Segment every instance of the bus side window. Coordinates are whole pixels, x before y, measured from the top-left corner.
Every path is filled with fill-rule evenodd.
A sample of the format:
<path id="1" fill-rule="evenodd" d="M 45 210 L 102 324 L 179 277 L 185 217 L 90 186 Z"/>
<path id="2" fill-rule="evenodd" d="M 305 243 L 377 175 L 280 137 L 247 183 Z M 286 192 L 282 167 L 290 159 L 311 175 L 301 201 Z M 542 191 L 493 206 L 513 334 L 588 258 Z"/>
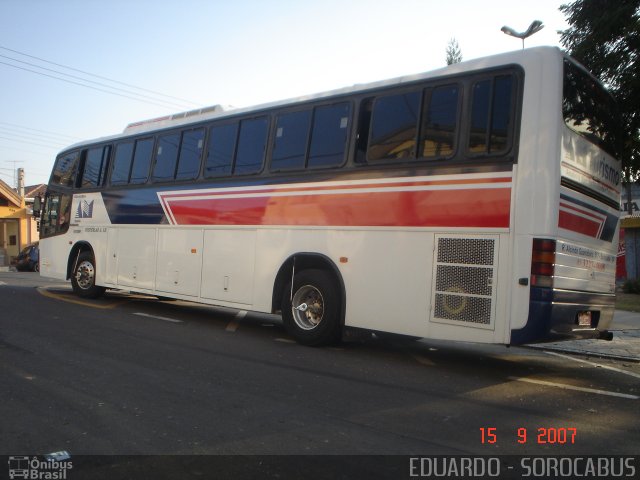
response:
<path id="1" fill-rule="evenodd" d="M 366 164 L 366 156 L 369 136 L 373 102 L 373 98 L 367 98 L 362 100 L 360 104 L 357 129 L 355 162 L 359 164 Z"/>
<path id="2" fill-rule="evenodd" d="M 271 170 L 275 171 L 295 169 L 301 169 L 305 167 L 305 163 L 307 147 L 307 142 L 311 120 L 311 110 L 296 111 L 277 115 L 276 129 L 271 164 Z"/>
<path id="3" fill-rule="evenodd" d="M 76 182 L 76 177 L 79 161 L 79 156 L 78 152 L 74 152 L 58 158 L 55 164 L 50 183 L 61 186 L 68 187 L 74 187 Z"/>
<path id="4" fill-rule="evenodd" d="M 216 126 L 212 126 L 209 135 L 208 148 L 205 169 L 205 177 L 210 178 L 220 176 L 226 176 L 231 174 L 238 133 L 238 123 L 233 123 Z"/>
<path id="5" fill-rule="evenodd" d="M 422 126 L 421 157 L 430 159 L 437 158 L 450 157 L 455 153 L 456 147 L 457 120 L 459 97 L 459 89 L 457 85 L 447 85 L 431 89 L 425 95 L 424 116 Z"/>
<path id="6" fill-rule="evenodd" d="M 72 194 L 66 194 L 48 193 L 45 198 L 44 207 L 40 229 L 41 236 L 44 237 L 66 232 L 69 227 L 71 215 L 71 210 Z"/>
<path id="7" fill-rule="evenodd" d="M 240 124 L 240 130 L 233 173 L 236 174 L 251 174 L 260 172 L 262 168 L 267 140 L 268 126 L 268 117 L 260 117 L 255 119 L 243 120 Z"/>
<path id="8" fill-rule="evenodd" d="M 308 167 L 325 167 L 338 166 L 343 163 L 346 144 L 349 130 L 350 110 L 350 103 L 345 102 L 338 104 L 318 107 L 314 109 L 313 127 L 311 137 L 309 150 Z"/>
<path id="9" fill-rule="evenodd" d="M 111 146 L 105 146 L 103 147 L 93 148 L 86 151 L 81 186 L 81 188 L 92 188 L 99 187 L 103 184 Z"/>
<path id="10" fill-rule="evenodd" d="M 371 161 L 390 159 L 408 159 L 415 158 L 416 136 L 421 103 L 421 92 L 409 92 L 402 94 L 398 94 L 379 97 L 374 102 L 371 125 L 370 139 L 366 158 Z"/>
<path id="11" fill-rule="evenodd" d="M 493 78 L 480 81 L 474 84 L 472 91 L 471 129 L 469 133 L 468 149 L 470 153 L 483 154 L 489 154 L 504 153 L 509 147 L 509 137 L 513 121 L 512 105 L 513 75 L 500 75 Z"/>
<path id="12" fill-rule="evenodd" d="M 175 179 L 195 179 L 199 175 L 204 142 L 204 129 L 190 130 L 183 132 L 177 169 Z"/>
<path id="13" fill-rule="evenodd" d="M 133 152 L 133 142 L 127 142 L 116 145 L 116 148 L 110 180 L 111 185 L 123 185 L 128 183 Z"/>
<path id="14" fill-rule="evenodd" d="M 153 181 L 168 181 L 173 180 L 176 166 L 180 139 L 180 135 L 177 133 L 172 133 L 160 137 L 158 141 L 158 146 L 156 152 L 156 160 L 153 171 L 152 177 Z"/>
<path id="15" fill-rule="evenodd" d="M 60 195 L 47 193 L 45 200 L 40 229 L 42 237 L 54 234 L 55 232 L 58 216 L 59 209 Z"/>
<path id="16" fill-rule="evenodd" d="M 148 139 L 137 140 L 136 143 L 131 172 L 130 184 L 144 184 L 148 179 L 154 143 L 154 138 L 146 138 Z"/>
<path id="17" fill-rule="evenodd" d="M 513 121 L 512 116 L 512 99 L 513 79 L 513 75 L 503 75 L 496 77 L 494 85 L 493 110 L 489 148 L 489 153 L 497 153 L 506 151 L 508 147 L 509 134 Z"/>

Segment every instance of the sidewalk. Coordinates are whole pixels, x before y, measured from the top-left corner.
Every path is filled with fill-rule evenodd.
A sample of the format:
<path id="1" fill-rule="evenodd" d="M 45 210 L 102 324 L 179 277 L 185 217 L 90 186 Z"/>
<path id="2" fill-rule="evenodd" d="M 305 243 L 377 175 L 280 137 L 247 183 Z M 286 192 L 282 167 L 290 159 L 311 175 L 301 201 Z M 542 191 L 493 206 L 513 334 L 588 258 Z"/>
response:
<path id="1" fill-rule="evenodd" d="M 578 340 L 529 345 L 532 348 L 575 354 L 579 354 L 597 357 L 614 359 L 635 362 L 640 362 L 640 313 L 629 312 L 620 310 L 616 310 L 610 330 L 613 334 L 613 339 L 609 341 L 601 340 Z"/>

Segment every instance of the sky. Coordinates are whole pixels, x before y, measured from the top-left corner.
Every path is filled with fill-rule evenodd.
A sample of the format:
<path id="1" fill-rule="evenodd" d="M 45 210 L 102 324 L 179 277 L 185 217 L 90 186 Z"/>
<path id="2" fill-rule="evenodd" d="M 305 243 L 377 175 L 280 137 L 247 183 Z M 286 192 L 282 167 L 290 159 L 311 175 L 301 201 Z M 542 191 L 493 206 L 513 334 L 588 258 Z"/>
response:
<path id="1" fill-rule="evenodd" d="M 466 60 L 522 48 L 521 40 L 505 35 L 499 30 L 504 24 L 523 32 L 534 19 L 544 21 L 545 28 L 525 41 L 525 46 L 560 45 L 558 31 L 569 27 L 558 7 L 569 0 L 506 1 L 448 0 L 260 0 L 0 0 L 0 178 L 14 187 L 15 168 L 25 168 L 25 184 L 47 183 L 56 154 L 67 146 L 80 141 L 121 133 L 129 123 L 216 104 L 243 107 L 436 69 L 445 65 L 447 43 L 455 37 Z"/>

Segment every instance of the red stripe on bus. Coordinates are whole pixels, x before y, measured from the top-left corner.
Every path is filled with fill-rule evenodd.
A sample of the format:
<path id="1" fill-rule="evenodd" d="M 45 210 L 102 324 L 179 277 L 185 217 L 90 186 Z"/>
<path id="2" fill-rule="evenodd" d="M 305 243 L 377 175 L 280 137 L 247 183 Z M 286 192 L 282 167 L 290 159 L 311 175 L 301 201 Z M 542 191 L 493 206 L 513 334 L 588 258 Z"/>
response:
<path id="1" fill-rule="evenodd" d="M 484 188 L 478 189 L 400 191 L 296 195 L 219 198 L 179 198 L 163 197 L 163 203 L 171 217 L 170 222 L 181 225 L 285 225 L 308 226 L 372 226 L 508 228 L 510 219 L 511 188 Z"/>
<path id="2" fill-rule="evenodd" d="M 568 230 L 583 234 L 594 238 L 598 238 L 602 222 L 598 222 L 561 210 L 559 213 L 559 227 Z"/>
<path id="3" fill-rule="evenodd" d="M 593 213 L 592 211 L 584 209 L 574 205 L 566 203 L 561 201 L 560 206 L 574 211 L 582 214 L 583 215 L 588 216 L 599 222 L 603 223 L 607 216 L 601 214 Z"/>
<path id="4" fill-rule="evenodd" d="M 187 192 L 178 191 L 161 193 L 162 197 L 169 199 L 198 196 L 199 195 L 216 196 L 234 194 L 252 194 L 287 193 L 305 191 L 309 190 L 318 191 L 349 189 L 394 188 L 436 186 L 449 186 L 502 183 L 511 183 L 512 177 L 495 177 L 491 178 L 459 179 L 415 181 L 381 182 L 351 183 L 347 181 L 332 185 L 312 184 L 294 184 L 289 186 L 285 185 L 276 187 L 272 186 L 263 186 L 251 188 L 244 187 L 228 188 L 222 188 L 211 190 L 202 190 Z"/>

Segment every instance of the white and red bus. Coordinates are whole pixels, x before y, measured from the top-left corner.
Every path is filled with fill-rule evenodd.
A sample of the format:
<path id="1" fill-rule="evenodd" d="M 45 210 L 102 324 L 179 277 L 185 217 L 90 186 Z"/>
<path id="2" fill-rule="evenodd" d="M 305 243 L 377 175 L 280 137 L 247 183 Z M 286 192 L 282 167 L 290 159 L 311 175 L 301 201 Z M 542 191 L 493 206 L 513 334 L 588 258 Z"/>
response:
<path id="1" fill-rule="evenodd" d="M 261 312 L 281 312 L 286 329 L 302 344 L 323 344 L 339 338 L 346 327 L 420 337 L 490 343 L 517 344 L 578 337 L 607 338 L 613 314 L 621 166 L 615 155 L 616 113 L 612 99 L 593 76 L 556 48 L 541 47 L 477 59 L 433 71 L 250 108 L 226 110 L 218 107 L 132 124 L 122 134 L 71 146 L 57 157 L 42 210 L 40 254 L 42 275 L 70 280 L 76 294 L 92 298 L 110 288 Z"/>

